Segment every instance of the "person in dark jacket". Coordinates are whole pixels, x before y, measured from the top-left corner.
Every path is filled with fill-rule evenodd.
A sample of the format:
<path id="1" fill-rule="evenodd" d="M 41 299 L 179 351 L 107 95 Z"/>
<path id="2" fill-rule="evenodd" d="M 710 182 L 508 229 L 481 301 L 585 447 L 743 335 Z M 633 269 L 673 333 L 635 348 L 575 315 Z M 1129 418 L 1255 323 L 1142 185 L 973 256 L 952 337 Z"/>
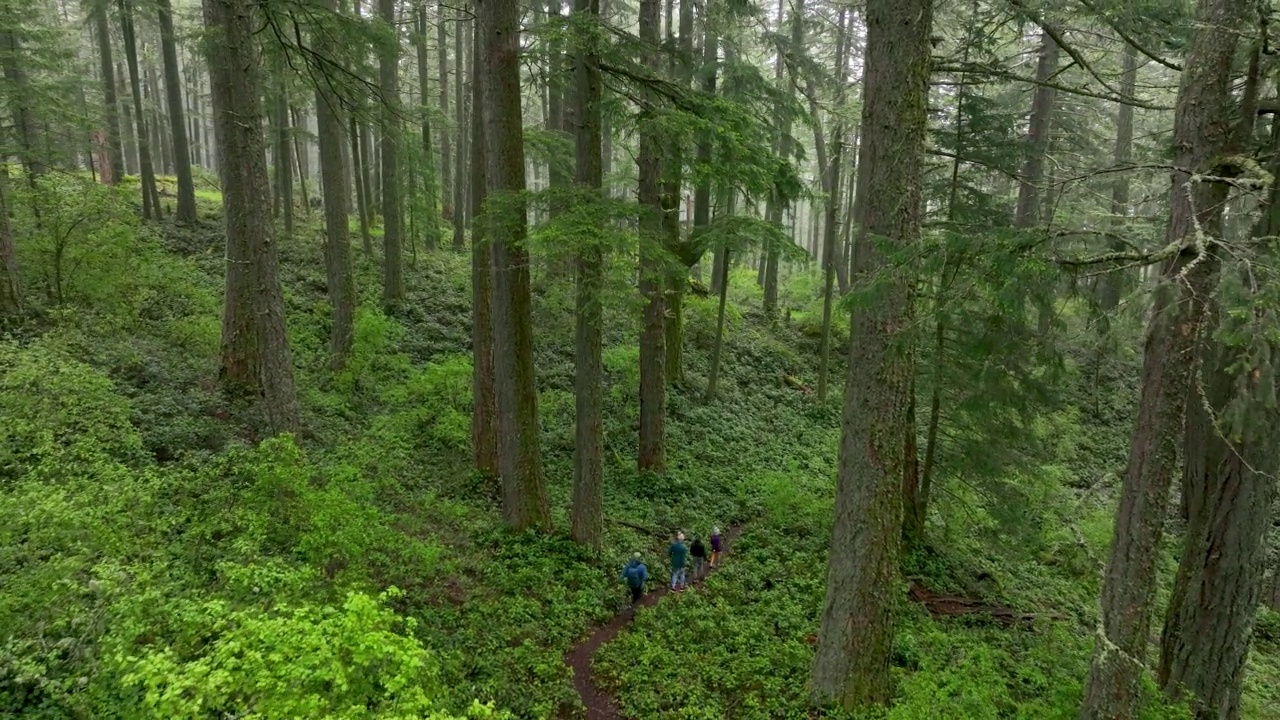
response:
<path id="1" fill-rule="evenodd" d="M 627 585 L 630 591 L 631 603 L 633 608 L 638 605 L 643 595 L 645 583 L 648 579 L 647 567 L 641 560 L 641 554 L 636 552 L 624 568 L 622 574 L 622 579 Z"/>
<path id="2" fill-rule="evenodd" d="M 689 552 L 691 559 L 693 579 L 695 582 L 701 579 L 704 575 L 706 571 L 707 549 L 701 540 L 699 536 L 695 535 L 693 542 L 690 547 Z"/>
<path id="3" fill-rule="evenodd" d="M 686 562 L 689 548 L 684 544 L 685 537 L 683 533 L 677 533 L 676 538 L 669 548 L 668 552 L 671 563 L 672 572 L 670 590 L 675 591 L 686 588 Z"/>

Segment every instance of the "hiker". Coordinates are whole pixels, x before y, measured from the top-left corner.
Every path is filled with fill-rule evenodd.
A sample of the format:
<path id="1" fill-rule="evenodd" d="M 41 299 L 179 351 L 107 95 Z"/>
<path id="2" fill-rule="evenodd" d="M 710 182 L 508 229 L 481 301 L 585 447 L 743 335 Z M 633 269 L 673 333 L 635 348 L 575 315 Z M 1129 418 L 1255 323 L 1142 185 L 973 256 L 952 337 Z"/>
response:
<path id="1" fill-rule="evenodd" d="M 671 591 L 683 590 L 686 586 L 686 577 L 685 566 L 688 549 L 684 543 L 685 535 L 680 531 L 668 551 L 672 566 L 671 585 Z"/>
<path id="2" fill-rule="evenodd" d="M 695 582 L 702 578 L 706 570 L 707 550 L 699 536 L 695 535 L 693 542 L 690 547 L 689 552 L 692 561 L 693 577 Z"/>
<path id="3" fill-rule="evenodd" d="M 640 552 L 635 552 L 623 570 L 622 578 L 626 583 L 630 591 L 632 609 L 638 605 L 644 592 L 644 586 L 648 579 L 647 568 L 642 561 Z"/>
<path id="4" fill-rule="evenodd" d="M 723 543 L 719 527 L 714 527 L 710 536 L 711 550 L 710 563 L 710 567 L 714 568 L 721 558 L 723 551 Z"/>

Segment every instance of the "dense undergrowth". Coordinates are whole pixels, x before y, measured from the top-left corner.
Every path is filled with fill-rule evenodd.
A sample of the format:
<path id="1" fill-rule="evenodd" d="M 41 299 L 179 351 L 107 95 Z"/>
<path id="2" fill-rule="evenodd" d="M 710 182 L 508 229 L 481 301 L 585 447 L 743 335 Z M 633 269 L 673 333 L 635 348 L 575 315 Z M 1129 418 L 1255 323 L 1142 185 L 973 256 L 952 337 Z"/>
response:
<path id="1" fill-rule="evenodd" d="M 615 576 L 622 558 L 638 549 L 659 569 L 666 532 L 745 524 L 731 561 L 701 589 L 659 604 L 598 656 L 597 669 L 630 716 L 641 718 L 806 718 L 805 685 L 823 595 L 840 402 L 823 405 L 783 376 L 815 385 L 814 279 L 799 272 L 784 294 L 794 312 L 775 326 L 762 317 L 752 271 L 734 274 L 720 395 L 710 404 L 701 399 L 714 330 L 715 300 L 693 295 L 686 300 L 687 379 L 670 397 L 668 477 L 645 477 L 634 471 L 638 311 L 625 262 L 614 267 L 606 316 L 606 547 L 591 558 L 567 539 L 573 432 L 571 286 L 546 266 L 534 273 L 543 446 L 557 533 L 513 535 L 498 520 L 497 489 L 469 471 L 469 259 L 422 251 L 406 274 L 409 296 L 400 318 L 377 312 L 377 259 L 357 255 L 361 303 L 352 363 L 336 375 L 325 369 L 327 310 L 316 218 L 280 244 L 289 324 L 307 430 L 303 437 L 263 439 L 247 413 L 219 396 L 215 386 L 223 254 L 214 193 L 204 192 L 200 227 L 140 226 L 125 191 L 52 176 L 37 190 L 16 189 L 14 222 L 34 312 L 0 339 L 0 692 L 0 716 L 32 718 L 335 718 L 572 717 L 578 706 L 562 656 L 591 625 L 613 615 L 624 601 Z M 1028 626 L 1008 629 L 976 617 L 936 620 L 905 600 L 895 653 L 900 695 L 888 718 L 1052 718 L 1073 716 L 1089 654 L 1099 563 L 1110 535 L 1111 495 L 1128 430 L 1133 354 L 1098 365 L 1082 320 L 1054 386 L 1062 402 L 1028 415 L 978 422 L 974 403 L 957 402 L 954 442 L 931 518 L 929 547 L 909 558 L 907 572 L 935 591 L 967 594 L 1043 616 Z M 1264 616 L 1247 695 L 1252 719 L 1273 717 L 1280 669 L 1280 622 Z M 1003 449 L 1031 465 L 994 464 L 981 451 L 985 431 L 1025 430 L 1027 442 Z M 1152 709 L 1149 718 L 1178 717 L 1176 709 Z"/>

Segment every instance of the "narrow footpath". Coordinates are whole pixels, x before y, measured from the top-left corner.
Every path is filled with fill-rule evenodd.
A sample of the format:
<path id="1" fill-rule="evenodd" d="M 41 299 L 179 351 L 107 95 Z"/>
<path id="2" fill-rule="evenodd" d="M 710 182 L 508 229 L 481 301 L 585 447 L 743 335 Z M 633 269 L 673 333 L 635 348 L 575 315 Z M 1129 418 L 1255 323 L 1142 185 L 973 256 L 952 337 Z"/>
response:
<path id="1" fill-rule="evenodd" d="M 592 669 L 592 661 L 598 649 L 616 637 L 635 618 L 631 608 L 623 608 L 608 622 L 595 628 L 587 637 L 574 645 L 564 658 L 564 662 L 573 672 L 573 683 L 586 710 L 586 720 L 623 720 L 613 695 L 600 689 L 596 683 Z M 651 579 L 658 580 L 658 587 L 646 593 L 639 604 L 641 608 L 655 605 L 664 597 L 671 593 L 669 572 L 651 572 Z M 742 534 L 743 526 L 730 526 L 723 535 L 724 551 L 718 570 L 730 555 L 731 545 Z M 709 569 L 703 578 L 689 583 L 690 588 L 695 587 L 708 577 L 716 569 Z M 619 584 L 619 593 L 626 590 Z"/>

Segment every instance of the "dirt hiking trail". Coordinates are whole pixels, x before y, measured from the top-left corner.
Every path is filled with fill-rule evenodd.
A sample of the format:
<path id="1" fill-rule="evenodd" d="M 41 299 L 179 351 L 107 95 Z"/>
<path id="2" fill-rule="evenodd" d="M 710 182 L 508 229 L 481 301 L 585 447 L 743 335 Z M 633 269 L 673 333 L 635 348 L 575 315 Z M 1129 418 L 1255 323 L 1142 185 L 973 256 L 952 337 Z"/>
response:
<path id="1" fill-rule="evenodd" d="M 591 667 L 592 659 L 599 648 L 614 639 L 635 617 L 631 608 L 623 608 L 607 623 L 595 627 L 587 637 L 574 645 L 564 658 L 564 662 L 573 672 L 573 683 L 586 710 L 586 720 L 623 720 L 615 699 L 596 685 Z M 664 572 L 651 573 L 651 580 L 657 580 L 658 587 L 644 594 L 637 609 L 655 605 L 664 597 L 671 594 L 669 573 Z M 731 556 L 729 552 L 734 541 L 742 534 L 743 526 L 729 526 L 723 536 L 725 550 L 716 569 L 709 568 L 703 578 L 688 583 L 690 588 L 699 585 Z M 619 581 L 618 592 L 623 594 L 626 590 Z"/>

